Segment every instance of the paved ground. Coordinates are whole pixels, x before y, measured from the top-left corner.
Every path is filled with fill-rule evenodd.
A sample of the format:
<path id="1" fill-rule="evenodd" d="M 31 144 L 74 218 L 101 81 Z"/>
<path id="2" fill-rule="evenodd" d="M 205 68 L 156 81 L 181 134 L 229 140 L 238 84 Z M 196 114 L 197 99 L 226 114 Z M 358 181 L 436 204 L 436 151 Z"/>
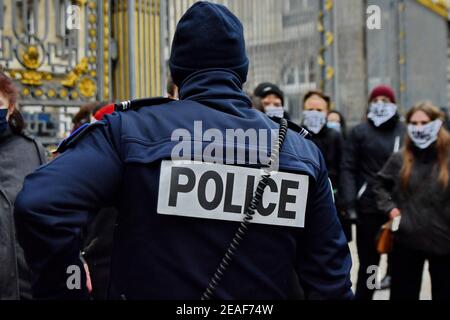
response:
<path id="1" fill-rule="evenodd" d="M 431 300 L 431 284 L 429 275 L 428 270 L 428 264 L 425 264 L 423 279 L 422 283 L 421 300 Z M 353 287 L 354 289 L 356 285 L 357 275 L 359 265 L 357 253 L 356 246 L 355 242 L 351 242 L 350 245 L 351 252 L 353 260 L 352 277 Z M 382 291 L 377 291 L 374 298 L 376 300 L 389 300 L 389 290 Z M 386 271 L 386 260 L 387 262 L 386 256 L 382 256 L 381 262 L 380 277 L 383 278 Z M 355 228 L 353 229 L 354 234 L 353 238 L 356 239 L 355 232 Z"/>

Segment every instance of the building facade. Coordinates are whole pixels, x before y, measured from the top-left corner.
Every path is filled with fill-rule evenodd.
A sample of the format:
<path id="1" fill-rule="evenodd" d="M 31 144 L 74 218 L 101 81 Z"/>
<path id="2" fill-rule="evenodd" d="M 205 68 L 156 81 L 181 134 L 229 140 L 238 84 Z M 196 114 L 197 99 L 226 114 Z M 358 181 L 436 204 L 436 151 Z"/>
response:
<path id="1" fill-rule="evenodd" d="M 317 13 L 319 9 L 319 2 L 315 0 L 215 0 L 214 2 L 224 4 L 239 17 L 243 24 L 250 63 L 248 80 L 245 86 L 246 91 L 252 93 L 255 87 L 262 82 L 272 82 L 280 85 L 286 94 L 286 106 L 294 118 L 298 119 L 300 115 L 300 100 L 305 92 L 318 86 L 318 77 L 319 69 L 317 62 L 319 48 L 320 36 L 317 30 Z M 177 22 L 190 5 L 196 1 L 173 0 L 168 2 L 169 22 L 169 39 L 173 38 Z"/>
<path id="2" fill-rule="evenodd" d="M 300 105 L 305 91 L 312 89 L 321 89 L 333 97 L 333 107 L 343 112 L 351 124 L 355 124 L 364 118 L 368 106 L 367 97 L 369 92 L 378 84 L 385 83 L 393 86 L 399 97 L 400 108 L 404 111 L 420 100 L 430 100 L 440 106 L 446 106 L 449 99 L 447 89 L 447 70 L 441 66 L 448 64 L 447 48 L 448 44 L 448 0 L 349 0 L 343 1 L 319 0 L 214 0 L 229 7 L 243 22 L 250 61 L 249 77 L 245 88 L 251 93 L 259 82 L 268 81 L 279 84 L 286 94 L 286 105 L 293 118 L 298 121 L 301 117 Z M 168 34 L 169 44 L 179 18 L 195 1 L 176 0 L 168 2 L 169 22 Z M 366 26 L 370 16 L 367 10 L 372 4 L 380 8 L 381 28 L 372 30 Z"/>
<path id="3" fill-rule="evenodd" d="M 447 69 L 442 67 L 448 64 L 447 50 L 448 46 L 448 11 L 443 1 L 381 0 L 370 0 L 367 4 L 376 4 L 381 7 L 383 13 L 381 30 L 366 30 L 366 51 L 368 86 L 369 90 L 381 83 L 391 84 L 397 91 L 401 108 L 406 111 L 419 101 L 429 100 L 438 106 L 446 106 L 448 101 L 447 87 L 443 85 L 447 82 Z"/>

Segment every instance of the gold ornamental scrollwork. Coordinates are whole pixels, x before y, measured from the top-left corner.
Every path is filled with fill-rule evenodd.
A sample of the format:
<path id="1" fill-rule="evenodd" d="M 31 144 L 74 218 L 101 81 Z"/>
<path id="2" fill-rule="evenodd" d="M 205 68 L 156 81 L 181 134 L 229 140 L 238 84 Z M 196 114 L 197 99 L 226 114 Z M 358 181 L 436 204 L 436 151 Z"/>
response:
<path id="1" fill-rule="evenodd" d="M 93 98 L 97 90 L 97 86 L 94 80 L 88 77 L 84 77 L 79 81 L 78 86 L 78 88 L 81 95 L 86 98 Z"/>
<path id="2" fill-rule="evenodd" d="M 33 45 L 29 45 L 20 55 L 21 61 L 24 66 L 26 70 L 13 69 L 9 71 L 10 76 L 15 79 L 19 79 L 22 84 L 32 86 L 39 86 L 43 84 L 43 81 L 47 81 L 52 80 L 53 76 L 50 73 L 37 71 L 38 68 L 42 65 L 42 61 L 41 56 L 39 52 L 39 48 Z"/>
<path id="3" fill-rule="evenodd" d="M 109 29 L 109 2 L 102 0 L 77 0 L 63 1 L 41 0 L 38 6 L 33 6 L 34 1 L 9 1 L 12 5 L 0 7 L 0 16 L 9 16 L 5 21 L 10 23 L 8 32 L 0 33 L 0 44 L 7 44 L 0 53 L 0 68 L 17 82 L 21 98 L 27 102 L 36 101 L 37 105 L 43 101 L 79 100 L 77 104 L 88 100 L 95 99 L 99 91 L 99 85 L 107 78 L 109 87 Z M 64 21 L 64 15 L 71 4 L 79 7 L 80 20 L 87 27 L 77 31 L 66 28 Z M 105 26 L 107 30 L 107 40 L 102 37 Z M 102 23 L 99 23 L 99 12 L 103 15 Z M 106 42 L 105 48 L 99 45 L 101 40 Z M 27 14 L 18 19 L 18 12 Z M 101 92 L 109 97 L 109 91 Z M 100 68 L 101 64 L 106 64 L 104 68 Z M 103 3 L 108 4 L 103 9 Z"/>
<path id="4" fill-rule="evenodd" d="M 74 68 L 66 77 L 61 83 L 63 86 L 71 88 L 75 87 L 76 84 L 82 75 L 88 72 L 89 68 L 88 57 L 87 59 L 86 57 L 81 59 L 80 63 L 75 66 Z"/>

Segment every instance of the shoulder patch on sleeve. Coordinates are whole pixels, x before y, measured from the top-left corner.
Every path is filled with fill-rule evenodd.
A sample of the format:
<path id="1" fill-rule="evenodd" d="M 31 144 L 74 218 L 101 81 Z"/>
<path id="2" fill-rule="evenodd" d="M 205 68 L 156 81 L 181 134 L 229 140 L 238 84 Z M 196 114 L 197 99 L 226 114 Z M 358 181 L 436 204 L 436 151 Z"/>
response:
<path id="1" fill-rule="evenodd" d="M 171 102 L 175 101 L 175 100 L 168 98 L 161 97 L 158 97 L 154 98 L 149 98 L 133 100 L 124 101 L 116 104 L 115 107 L 115 111 L 122 112 L 129 110 L 137 110 L 143 107 L 145 107 L 165 104 Z"/>
<path id="2" fill-rule="evenodd" d="M 104 122 L 94 122 L 96 123 L 89 124 L 85 124 L 83 125 L 75 131 L 68 137 L 62 141 L 59 145 L 57 149 L 54 153 L 62 153 L 66 151 L 70 148 L 76 145 L 82 138 L 88 134 L 94 129 L 98 127 L 104 126 Z"/>

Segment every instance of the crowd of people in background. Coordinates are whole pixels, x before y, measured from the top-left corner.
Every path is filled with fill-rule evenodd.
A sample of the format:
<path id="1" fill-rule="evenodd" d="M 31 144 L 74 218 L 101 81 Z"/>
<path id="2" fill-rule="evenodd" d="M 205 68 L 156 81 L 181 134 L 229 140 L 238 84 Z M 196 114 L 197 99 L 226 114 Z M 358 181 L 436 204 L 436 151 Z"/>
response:
<path id="1" fill-rule="evenodd" d="M 430 103 L 420 103 L 409 111 L 404 122 L 397 106 L 395 92 L 388 86 L 379 86 L 372 91 L 368 99 L 366 119 L 348 132 L 344 115 L 333 109 L 331 98 L 319 90 L 305 93 L 301 107 L 303 116 L 300 125 L 307 129 L 313 141 L 321 151 L 327 165 L 338 214 L 348 240 L 352 241 L 352 225 L 356 225 L 356 242 L 359 261 L 359 269 L 355 295 L 357 300 L 372 300 L 375 289 L 368 286 L 368 268 L 380 263 L 380 255 L 375 248 L 375 240 L 380 229 L 386 222 L 399 216 L 403 217 L 399 229 L 395 236 L 394 248 L 389 258 L 388 282 L 384 287 L 391 287 L 391 300 L 419 299 L 424 262 L 429 261 L 434 299 L 450 300 L 450 201 L 449 177 L 450 167 L 450 136 L 448 132 L 449 121 L 446 114 Z M 33 138 L 26 134 L 24 122 L 16 106 L 17 91 L 12 82 L 6 75 L 0 73 L 0 207 L 5 209 L 0 216 L 0 299 L 31 299 L 29 272 L 20 247 L 15 238 L 13 211 L 15 197 L 20 190 L 25 176 L 47 162 L 48 156 L 41 145 Z M 100 212 L 85 231 L 83 256 L 90 271 L 94 299 L 106 299 L 109 263 L 116 214 L 114 208 L 106 208 Z M 276 84 L 263 83 L 256 88 L 251 96 L 255 108 L 271 117 L 290 118 L 285 106 L 284 94 Z M 73 132 L 96 121 L 101 121 L 104 115 L 114 112 L 114 105 L 103 102 L 85 105 L 74 118 Z M 169 98 L 178 99 L 178 90 L 170 80 L 167 89 Z"/>
<path id="2" fill-rule="evenodd" d="M 337 210 L 348 241 L 352 241 L 352 225 L 356 224 L 356 243 L 359 261 L 359 268 L 355 296 L 356 300 L 372 300 L 376 289 L 391 289 L 391 300 L 419 300 L 425 259 L 429 261 L 433 300 L 450 300 L 450 220 L 449 159 L 450 155 L 449 138 L 449 122 L 446 108 L 439 109 L 430 103 L 421 103 L 409 111 L 404 122 L 398 108 L 394 89 L 383 84 L 373 89 L 368 100 L 367 115 L 365 120 L 347 133 L 346 120 L 339 111 L 330 109 L 331 99 L 320 91 L 309 91 L 303 97 L 303 119 L 301 123 L 310 133 L 313 140 L 324 156 L 334 191 Z M 376 247 L 377 236 L 384 225 L 398 216 L 402 216 L 401 225 L 395 236 L 393 252 L 389 254 L 386 275 L 379 286 L 369 286 L 370 268 L 380 264 L 380 255 Z M 265 83 L 257 87 L 254 93 L 257 98 L 255 107 L 270 116 L 290 118 L 283 107 L 283 93 L 275 84 Z"/>

